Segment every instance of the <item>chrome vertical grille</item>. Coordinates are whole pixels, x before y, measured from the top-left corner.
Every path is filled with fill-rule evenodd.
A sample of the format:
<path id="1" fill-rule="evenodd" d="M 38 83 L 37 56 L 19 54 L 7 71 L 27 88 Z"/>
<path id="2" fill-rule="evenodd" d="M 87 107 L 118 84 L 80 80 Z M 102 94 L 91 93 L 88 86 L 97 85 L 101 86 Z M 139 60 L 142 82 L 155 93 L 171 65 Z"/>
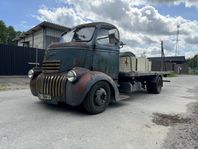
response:
<path id="1" fill-rule="evenodd" d="M 66 80 L 66 76 L 60 75 L 48 75 L 46 76 L 38 77 L 37 84 L 37 89 L 40 94 L 48 95 L 52 95 L 50 96 L 55 97 L 62 96 L 63 94 L 64 85 Z"/>

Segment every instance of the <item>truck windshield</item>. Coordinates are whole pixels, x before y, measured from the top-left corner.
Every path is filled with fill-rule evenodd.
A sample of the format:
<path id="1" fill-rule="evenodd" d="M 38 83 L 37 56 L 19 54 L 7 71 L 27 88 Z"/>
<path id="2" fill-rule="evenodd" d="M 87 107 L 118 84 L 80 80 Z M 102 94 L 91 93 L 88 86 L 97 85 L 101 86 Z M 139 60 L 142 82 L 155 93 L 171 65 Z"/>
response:
<path id="1" fill-rule="evenodd" d="M 86 42 L 90 41 L 92 37 L 95 30 L 95 27 L 84 27 L 82 28 L 76 28 L 70 31 L 65 34 L 63 34 L 60 41 L 61 43 L 68 42 Z"/>

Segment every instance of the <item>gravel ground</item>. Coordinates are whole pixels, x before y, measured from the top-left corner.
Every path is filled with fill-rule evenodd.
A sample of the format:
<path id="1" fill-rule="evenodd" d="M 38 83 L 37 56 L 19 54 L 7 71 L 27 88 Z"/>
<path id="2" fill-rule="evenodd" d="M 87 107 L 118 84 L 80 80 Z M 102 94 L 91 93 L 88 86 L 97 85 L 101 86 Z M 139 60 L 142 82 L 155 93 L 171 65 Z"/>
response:
<path id="1" fill-rule="evenodd" d="M 189 120 L 175 126 L 171 128 L 163 144 L 163 148 L 168 149 L 198 149 L 198 88 L 197 86 L 195 89 L 191 89 L 187 92 L 195 94 L 194 95 L 193 99 L 197 100 L 195 103 L 192 103 L 188 105 L 188 112 L 184 114 L 181 114 L 180 117 L 184 117 L 188 119 L 190 119 Z M 186 98 L 188 98 L 187 96 Z"/>

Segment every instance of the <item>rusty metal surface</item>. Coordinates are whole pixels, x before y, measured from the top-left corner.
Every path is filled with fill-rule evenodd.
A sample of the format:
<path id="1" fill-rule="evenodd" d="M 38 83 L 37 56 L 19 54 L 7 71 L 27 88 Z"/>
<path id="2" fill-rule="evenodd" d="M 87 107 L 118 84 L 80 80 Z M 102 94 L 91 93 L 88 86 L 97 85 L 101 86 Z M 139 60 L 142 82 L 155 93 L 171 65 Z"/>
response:
<path id="1" fill-rule="evenodd" d="M 36 89 L 39 94 L 49 95 L 53 97 L 62 97 L 64 94 L 64 90 L 67 78 L 66 79 L 66 75 L 56 74 L 43 74 L 39 75 L 36 82 L 37 82 L 36 85 Z"/>
<path id="2" fill-rule="evenodd" d="M 75 67 L 83 67 L 90 70 L 96 71 L 100 71 L 107 74 L 111 77 L 116 80 L 118 79 L 119 67 L 119 44 L 115 45 L 109 44 L 97 44 L 96 41 L 97 34 L 100 30 L 101 28 L 116 29 L 118 29 L 116 27 L 110 24 L 102 22 L 100 22 L 96 23 L 84 24 L 76 27 L 76 28 L 85 26 L 94 26 L 96 29 L 94 33 L 93 37 L 90 41 L 86 42 L 79 42 L 59 43 L 55 43 L 50 45 L 47 52 L 46 51 L 45 60 L 61 60 L 60 72 L 66 72 L 74 68 Z M 119 35 L 119 30 L 118 33 Z"/>
<path id="3" fill-rule="evenodd" d="M 117 86 L 113 80 L 112 79 L 112 78 L 105 74 L 101 72 L 93 71 L 84 71 L 83 75 L 80 78 L 76 83 L 72 83 L 68 82 L 66 86 L 66 100 L 68 104 L 73 105 L 79 105 L 84 99 L 90 90 L 92 86 L 96 83 L 100 81 L 106 81 L 110 86 L 112 93 L 112 97 L 111 95 L 112 100 L 119 101 L 119 92 Z"/>
<path id="4" fill-rule="evenodd" d="M 42 72 L 47 73 L 56 73 L 60 71 L 60 63 L 61 65 L 60 60 L 44 60 L 42 66 Z"/>
<path id="5" fill-rule="evenodd" d="M 72 42 L 68 43 L 54 43 L 50 45 L 49 45 L 48 49 L 52 49 L 56 48 L 57 50 L 57 48 L 72 47 L 78 47 L 85 48 L 89 48 L 89 47 L 86 43 L 78 42 Z"/>
<path id="6" fill-rule="evenodd" d="M 42 72 L 36 79 L 32 80 L 31 87 L 32 92 L 44 94 L 49 94 L 53 97 L 60 97 L 60 99 L 65 101 L 69 105 L 80 105 L 93 85 L 99 81 L 107 81 L 111 87 L 112 93 L 112 99 L 119 100 L 119 94 L 116 82 L 117 82 L 118 78 L 119 68 L 119 45 L 100 45 L 96 44 L 96 40 L 97 34 L 101 27 L 106 27 L 111 29 L 118 29 L 111 24 L 99 22 L 101 23 L 94 23 L 81 25 L 76 27 L 89 26 L 89 25 L 97 27 L 93 37 L 90 42 L 81 42 L 59 43 L 55 43 L 50 45 L 45 55 L 44 61 L 42 67 Z M 78 77 L 76 82 L 72 83 L 66 80 L 66 75 L 68 71 L 72 70 L 72 69 L 76 71 Z"/>
<path id="7" fill-rule="evenodd" d="M 32 80 L 30 84 L 32 93 L 34 93 L 34 95 L 38 96 L 38 94 L 50 95 L 52 98 L 52 100 L 56 100 L 67 103 L 68 104 L 74 106 L 81 104 L 85 98 L 92 86 L 99 81 L 105 81 L 110 85 L 111 91 L 112 93 L 111 98 L 114 102 L 119 100 L 119 94 L 117 86 L 111 77 L 101 72 L 93 71 L 89 71 L 88 69 L 76 67 L 74 69 L 77 74 L 77 78 L 76 82 L 72 83 L 68 81 L 67 82 L 66 74 L 49 74 L 41 73 L 36 79 Z"/>
<path id="8" fill-rule="evenodd" d="M 45 61 L 51 61 L 58 60 L 60 61 L 59 70 L 60 73 L 64 73 L 67 72 L 75 67 L 83 67 L 89 69 L 91 69 L 92 61 L 93 50 L 89 49 L 90 48 L 76 47 L 63 47 L 65 48 L 55 49 L 48 50 L 47 54 L 45 57 Z M 53 73 L 53 69 L 51 72 Z M 54 65 L 53 67 L 55 67 Z M 49 65 L 48 66 L 49 68 Z M 49 73 L 49 70 L 48 71 Z"/>
<path id="9" fill-rule="evenodd" d="M 102 26 L 106 26 L 114 28 L 118 28 L 117 27 L 109 23 L 103 22 L 95 22 L 91 23 L 83 24 L 77 26 L 77 27 L 74 28 L 79 28 L 93 26 L 98 27 Z"/>

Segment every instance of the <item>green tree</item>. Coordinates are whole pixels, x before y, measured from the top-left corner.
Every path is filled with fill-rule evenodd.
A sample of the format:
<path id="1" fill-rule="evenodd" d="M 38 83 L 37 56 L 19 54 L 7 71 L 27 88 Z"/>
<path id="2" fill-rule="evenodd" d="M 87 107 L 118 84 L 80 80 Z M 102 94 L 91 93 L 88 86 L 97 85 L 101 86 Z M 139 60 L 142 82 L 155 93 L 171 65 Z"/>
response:
<path id="1" fill-rule="evenodd" d="M 1 19 L 0 22 L 0 43 L 6 43 L 6 31 L 7 29 L 5 24 Z"/>
<path id="2" fill-rule="evenodd" d="M 14 27 L 10 26 L 7 27 L 3 21 L 1 19 L 0 22 L 0 44 L 17 44 L 12 40 L 21 34 L 21 32 L 19 31 L 15 31 Z"/>
<path id="3" fill-rule="evenodd" d="M 198 68 L 198 64 L 197 59 L 198 61 L 197 56 L 195 56 L 192 58 L 187 59 L 187 62 L 189 66 L 193 69 Z"/>
<path id="4" fill-rule="evenodd" d="M 10 25 L 7 29 L 7 44 L 13 44 L 13 40 L 16 36 L 16 32 L 14 28 L 11 26 Z"/>

